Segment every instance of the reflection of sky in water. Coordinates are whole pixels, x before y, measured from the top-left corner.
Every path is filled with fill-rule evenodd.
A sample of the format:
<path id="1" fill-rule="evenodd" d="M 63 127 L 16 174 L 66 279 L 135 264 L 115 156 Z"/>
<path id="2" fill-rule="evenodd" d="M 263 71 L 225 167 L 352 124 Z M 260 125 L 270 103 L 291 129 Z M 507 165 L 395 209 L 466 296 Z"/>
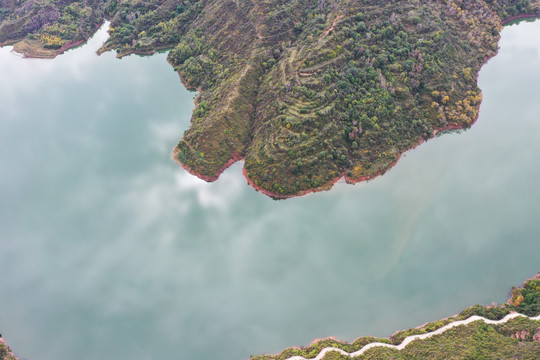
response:
<path id="1" fill-rule="evenodd" d="M 284 201 L 272 201 L 246 186 L 239 162 L 226 171 L 216 183 L 208 184 L 186 173 L 170 159 L 170 151 L 188 124 L 193 95 L 181 88 L 163 53 L 154 57 L 114 59 L 114 54 L 91 55 L 106 36 L 102 30 L 89 44 L 51 61 L 21 59 L 8 53 L 10 48 L 0 49 L 0 121 L 3 130 L 0 134 L 0 273 L 5 274 L 0 281 L 0 328 L 17 352 L 29 359 L 161 358 L 166 359 L 246 359 L 250 354 L 279 351 L 286 346 L 308 344 L 312 338 L 331 335 L 350 340 L 359 335 L 388 335 L 395 330 L 446 316 L 477 302 L 503 301 L 510 286 L 538 271 L 539 198 L 536 183 L 540 169 L 535 167 L 538 151 L 538 90 L 532 87 L 540 81 L 539 22 L 506 28 L 500 56 L 491 61 L 479 78 L 485 95 L 480 120 L 470 131 L 429 141 L 403 158 L 386 176 L 358 185 L 337 184 L 332 191 Z"/>

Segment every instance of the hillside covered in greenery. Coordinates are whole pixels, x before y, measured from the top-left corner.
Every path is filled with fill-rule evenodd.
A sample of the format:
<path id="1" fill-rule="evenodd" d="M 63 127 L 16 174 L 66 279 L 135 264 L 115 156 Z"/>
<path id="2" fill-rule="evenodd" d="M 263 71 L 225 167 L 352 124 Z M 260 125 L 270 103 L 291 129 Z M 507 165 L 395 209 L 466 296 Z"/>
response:
<path id="1" fill-rule="evenodd" d="M 498 325 L 475 321 L 467 325 L 461 325 L 424 340 L 415 340 L 401 350 L 381 347 L 375 347 L 354 358 L 359 360 L 375 359 L 379 360 L 386 359 L 400 360 L 405 359 L 529 359 L 538 359 L 540 352 L 540 320 L 534 320 L 524 317 L 518 317 Z M 501 306 L 485 306 L 475 305 L 450 318 L 426 324 L 417 328 L 397 332 L 388 339 L 365 337 L 360 338 L 351 343 L 343 343 L 333 339 L 320 340 L 305 348 L 290 348 L 277 355 L 268 355 L 256 356 L 251 360 L 285 360 L 295 356 L 301 356 L 307 359 L 315 358 L 324 348 L 333 347 L 352 353 L 373 342 L 379 342 L 398 345 L 408 336 L 432 332 L 455 321 L 464 320 L 474 315 L 478 315 L 491 320 L 500 320 L 510 313 L 515 312 L 532 317 L 540 315 L 540 273 L 535 278 L 527 280 L 520 288 L 513 288 L 511 298 Z M 334 351 L 327 353 L 322 360 L 343 360 L 351 358 Z"/>
<path id="2" fill-rule="evenodd" d="M 352 183 L 372 178 L 383 173 L 397 161 L 402 153 L 442 131 L 470 127 L 476 118 L 482 97 L 475 77 L 485 61 L 496 54 L 501 25 L 510 18 L 539 14 L 539 0 L 173 0 L 0 0 L 0 44 L 14 43 L 15 50 L 29 56 L 52 57 L 85 40 L 104 19 L 111 19 L 110 37 L 100 51 L 114 50 L 121 56 L 132 54 L 151 54 L 158 50 L 170 49 L 168 59 L 187 87 L 200 90 L 190 126 L 174 151 L 174 158 L 191 172 L 208 181 L 214 181 L 227 166 L 240 159 L 245 159 L 245 174 L 251 185 L 271 196 L 280 198 L 328 188 L 341 177 Z"/>

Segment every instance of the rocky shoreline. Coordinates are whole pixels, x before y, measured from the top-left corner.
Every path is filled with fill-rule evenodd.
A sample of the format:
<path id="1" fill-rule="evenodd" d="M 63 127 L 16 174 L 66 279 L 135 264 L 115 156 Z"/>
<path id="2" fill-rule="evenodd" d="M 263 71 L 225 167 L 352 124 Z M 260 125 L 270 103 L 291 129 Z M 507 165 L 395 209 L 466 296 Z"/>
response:
<path id="1" fill-rule="evenodd" d="M 539 13 L 525 14 L 514 16 L 506 19 L 501 22 L 501 25 L 505 26 L 506 25 L 511 22 L 516 20 L 527 19 L 532 19 L 540 17 L 540 10 L 539 8 Z"/>

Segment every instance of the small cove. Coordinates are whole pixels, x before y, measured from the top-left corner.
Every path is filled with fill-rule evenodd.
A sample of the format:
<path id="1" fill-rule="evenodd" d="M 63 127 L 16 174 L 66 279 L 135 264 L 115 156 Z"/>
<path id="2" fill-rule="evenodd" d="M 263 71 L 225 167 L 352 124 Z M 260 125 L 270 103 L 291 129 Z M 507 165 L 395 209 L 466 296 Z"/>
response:
<path id="1" fill-rule="evenodd" d="M 0 49 L 0 232 L 0 287 L 0 330 L 17 354 L 26 359 L 246 359 L 252 354 L 277 352 L 288 346 L 309 344 L 313 338 L 333 336 L 346 341 L 362 335 L 388 336 L 394 331 L 451 315 L 472 304 L 503 302 L 510 287 L 539 271 L 540 195 L 537 184 L 540 125 L 538 96 L 540 80 L 540 21 L 505 28 L 499 54 L 482 69 L 479 79 L 484 97 L 479 120 L 470 130 L 430 140 L 405 156 L 389 173 L 372 181 L 354 186 L 339 183 L 329 192 L 276 202 L 247 187 L 238 163 L 229 168 L 216 183 L 207 184 L 186 173 L 169 158 L 171 150 L 189 124 L 194 95 L 183 88 L 163 55 L 115 59 L 114 54 L 94 55 L 107 33 L 102 30 L 83 46 L 53 60 L 20 59 L 5 48 Z"/>

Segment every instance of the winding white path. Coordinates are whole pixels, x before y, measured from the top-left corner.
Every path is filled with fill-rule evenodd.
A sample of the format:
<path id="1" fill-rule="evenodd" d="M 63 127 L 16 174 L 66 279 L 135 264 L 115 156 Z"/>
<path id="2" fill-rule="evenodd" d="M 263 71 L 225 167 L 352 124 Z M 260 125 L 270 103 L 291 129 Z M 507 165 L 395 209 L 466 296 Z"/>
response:
<path id="1" fill-rule="evenodd" d="M 409 336 L 404 339 L 400 345 L 394 345 L 378 342 L 371 343 L 366 345 L 359 350 L 352 353 L 349 353 L 341 349 L 333 347 L 327 347 L 321 350 L 321 352 L 314 358 L 308 359 L 301 356 L 293 356 L 285 360 L 322 360 L 327 352 L 335 351 L 352 358 L 356 357 L 375 347 L 386 347 L 401 350 L 405 348 L 408 344 L 415 340 L 420 340 L 432 337 L 432 336 L 441 334 L 454 327 L 468 324 L 472 322 L 480 320 L 487 324 L 501 324 L 517 317 L 525 317 L 534 320 L 540 320 L 540 315 L 532 317 L 517 313 L 510 313 L 500 320 L 490 320 L 480 316 L 475 315 L 463 320 L 456 321 L 448 324 L 432 332 L 416 335 Z"/>

